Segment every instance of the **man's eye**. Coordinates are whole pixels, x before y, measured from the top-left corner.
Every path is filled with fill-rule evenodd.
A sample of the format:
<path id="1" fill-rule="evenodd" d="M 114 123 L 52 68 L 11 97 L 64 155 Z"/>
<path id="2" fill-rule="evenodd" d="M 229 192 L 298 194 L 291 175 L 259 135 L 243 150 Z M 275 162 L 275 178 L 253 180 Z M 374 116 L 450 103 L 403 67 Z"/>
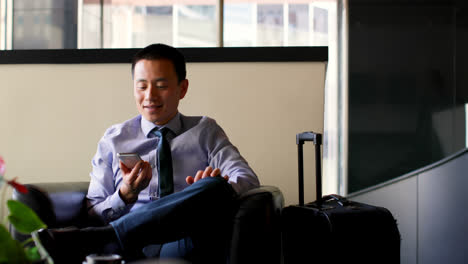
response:
<path id="1" fill-rule="evenodd" d="M 158 89 L 165 89 L 169 86 L 165 85 L 160 85 L 156 86 Z"/>
<path id="2" fill-rule="evenodd" d="M 146 89 L 146 86 L 138 86 L 137 89 L 142 90 Z"/>

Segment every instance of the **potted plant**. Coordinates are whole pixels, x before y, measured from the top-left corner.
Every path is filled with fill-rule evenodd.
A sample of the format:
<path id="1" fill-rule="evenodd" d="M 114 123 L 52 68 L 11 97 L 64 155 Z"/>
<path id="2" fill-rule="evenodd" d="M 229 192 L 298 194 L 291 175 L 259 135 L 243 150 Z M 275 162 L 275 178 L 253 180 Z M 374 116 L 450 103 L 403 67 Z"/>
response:
<path id="1" fill-rule="evenodd" d="M 0 264 L 7 263 L 44 263 L 51 264 L 53 261 L 41 243 L 37 234 L 37 231 L 47 227 L 35 212 L 21 202 L 9 199 L 7 202 L 9 213 L 8 217 L 0 224 Z M 6 188 L 10 186 L 18 191 L 18 192 L 27 193 L 28 189 L 23 185 L 17 182 L 16 179 L 8 180 L 4 179 L 5 171 L 5 163 L 2 157 L 0 155 L 0 188 Z M 30 234 L 32 237 L 22 242 L 13 239 L 5 224 L 7 219 L 15 228 L 19 232 L 26 234 Z M 5 189 L 1 191 L 5 194 Z M 1 199 L 2 203 L 6 199 Z"/>

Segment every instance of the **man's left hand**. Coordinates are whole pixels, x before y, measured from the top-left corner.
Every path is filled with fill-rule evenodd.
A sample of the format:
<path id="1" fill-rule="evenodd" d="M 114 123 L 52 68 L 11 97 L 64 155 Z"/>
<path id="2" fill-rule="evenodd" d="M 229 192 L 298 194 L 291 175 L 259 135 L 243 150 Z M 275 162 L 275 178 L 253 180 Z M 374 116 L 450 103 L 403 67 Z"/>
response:
<path id="1" fill-rule="evenodd" d="M 196 174 L 195 177 L 189 176 L 186 177 L 186 183 L 190 185 L 196 182 L 201 179 L 208 177 L 213 177 L 220 176 L 221 171 L 220 170 L 219 168 L 214 169 L 210 166 L 207 166 L 203 172 L 203 170 L 199 170 Z M 229 177 L 227 175 L 222 177 L 225 178 L 223 179 L 228 180 Z"/>

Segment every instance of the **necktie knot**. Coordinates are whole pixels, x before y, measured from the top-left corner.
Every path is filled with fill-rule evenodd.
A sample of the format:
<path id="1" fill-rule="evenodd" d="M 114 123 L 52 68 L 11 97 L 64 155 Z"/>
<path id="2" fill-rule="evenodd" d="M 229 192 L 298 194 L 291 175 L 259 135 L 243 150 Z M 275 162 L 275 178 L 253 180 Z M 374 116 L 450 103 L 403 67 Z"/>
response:
<path id="1" fill-rule="evenodd" d="M 169 128 L 165 127 L 162 128 L 156 129 L 155 129 L 151 132 L 154 134 L 159 138 L 163 138 L 164 139 L 169 131 L 170 131 Z"/>

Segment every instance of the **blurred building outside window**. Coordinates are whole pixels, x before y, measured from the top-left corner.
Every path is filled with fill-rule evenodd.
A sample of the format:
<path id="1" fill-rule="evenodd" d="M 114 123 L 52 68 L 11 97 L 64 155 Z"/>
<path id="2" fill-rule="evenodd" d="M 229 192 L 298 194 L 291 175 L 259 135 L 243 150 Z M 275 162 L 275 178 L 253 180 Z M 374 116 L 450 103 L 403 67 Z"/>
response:
<path id="1" fill-rule="evenodd" d="M 329 17 L 329 13 L 336 14 L 336 1 L 325 0 L 319 1 L 303 1 L 299 0 L 277 1 L 254 1 L 226 0 L 224 3 L 224 46 L 327 46 L 329 42 L 328 35 L 328 26 L 330 19 L 336 20 L 336 17 Z"/>
<path id="2" fill-rule="evenodd" d="M 77 48 L 77 0 L 39 0 L 37 1 L 23 0 L 8 1 L 7 7 L 12 4 L 12 32 L 10 33 L 12 37 L 12 49 L 62 49 Z"/>
<path id="3" fill-rule="evenodd" d="M 305 0 L 223 0 L 223 24 L 219 25 L 217 0 L 142 0 L 138 1 L 122 0 L 0 0 L 0 49 L 52 49 L 75 48 L 136 48 L 159 42 L 178 47 L 219 47 L 218 32 L 223 32 L 223 46 L 229 47 L 280 46 L 328 46 L 330 24 L 336 23 L 336 0 L 309 1 Z M 223 31 L 218 30 L 222 25 Z M 10 20 L 11 26 L 7 25 Z"/>
<path id="4" fill-rule="evenodd" d="M 99 0 L 95 1 L 79 1 L 78 14 L 78 48 L 88 49 L 91 48 L 102 48 L 102 36 L 101 34 L 103 25 L 100 24 L 102 20 L 101 15 L 102 8 Z"/>
<path id="5" fill-rule="evenodd" d="M 134 48 L 141 47 L 158 42 L 180 47 L 213 47 L 217 46 L 216 0 L 170 1 L 132 1 L 128 0 L 110 1 L 105 1 L 102 7 L 100 1 L 82 0 L 79 48 Z M 100 32 L 101 24 L 103 33 Z M 101 45 L 101 35 L 103 39 Z"/>

